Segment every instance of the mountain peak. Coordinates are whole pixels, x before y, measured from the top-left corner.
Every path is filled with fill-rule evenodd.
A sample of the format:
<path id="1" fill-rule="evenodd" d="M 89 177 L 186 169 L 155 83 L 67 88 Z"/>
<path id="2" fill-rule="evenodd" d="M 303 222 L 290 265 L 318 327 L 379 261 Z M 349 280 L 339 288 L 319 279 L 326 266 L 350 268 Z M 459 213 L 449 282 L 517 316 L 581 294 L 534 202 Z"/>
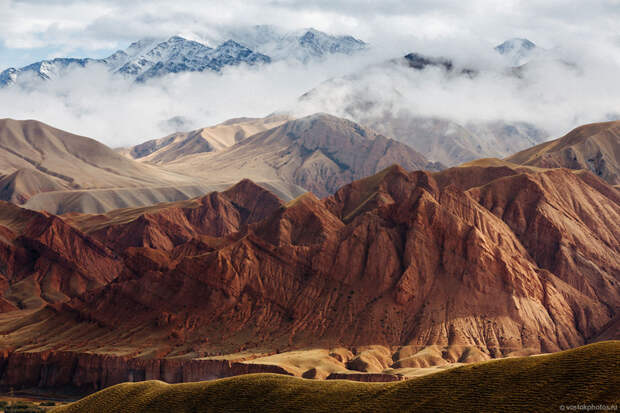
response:
<path id="1" fill-rule="evenodd" d="M 218 46 L 217 46 L 216 50 L 231 49 L 229 48 L 240 49 L 245 49 L 250 50 L 250 49 L 235 41 L 231 39 L 229 39 L 223 43 Z"/>
<path id="2" fill-rule="evenodd" d="M 527 39 L 523 38 L 513 38 L 505 41 L 494 48 L 498 53 L 507 58 L 512 66 L 519 66 L 526 63 L 530 60 L 530 55 L 536 51 L 537 47 L 534 43 Z"/>
<path id="3" fill-rule="evenodd" d="M 179 35 L 174 35 L 168 39 L 168 41 L 172 42 L 176 42 L 191 41 Z"/>
<path id="4" fill-rule="evenodd" d="M 304 62 L 334 54 L 351 54 L 365 48 L 367 43 L 349 36 L 335 36 L 312 28 L 286 33 L 273 26 L 257 25 L 248 28 L 228 33 L 228 38 L 222 42 L 214 49 L 198 41 L 188 39 L 180 35 L 174 35 L 168 38 L 154 37 L 147 37 L 132 43 L 124 50 L 119 50 L 104 59 L 87 59 L 61 58 L 40 61 L 20 68 L 10 68 L 0 72 L 0 86 L 15 84 L 22 73 L 32 73 L 42 79 L 48 80 L 60 77 L 70 68 L 95 64 L 101 64 L 111 72 L 134 78 L 138 82 L 172 73 L 186 72 L 219 71 L 225 66 L 238 65 L 243 63 L 251 65 L 269 63 L 274 60 L 283 60 L 292 59 Z"/>
<path id="5" fill-rule="evenodd" d="M 511 38 L 496 46 L 495 48 L 500 54 L 504 54 L 508 53 L 513 50 L 518 49 L 532 50 L 537 47 L 534 43 L 528 39 L 524 38 Z"/>

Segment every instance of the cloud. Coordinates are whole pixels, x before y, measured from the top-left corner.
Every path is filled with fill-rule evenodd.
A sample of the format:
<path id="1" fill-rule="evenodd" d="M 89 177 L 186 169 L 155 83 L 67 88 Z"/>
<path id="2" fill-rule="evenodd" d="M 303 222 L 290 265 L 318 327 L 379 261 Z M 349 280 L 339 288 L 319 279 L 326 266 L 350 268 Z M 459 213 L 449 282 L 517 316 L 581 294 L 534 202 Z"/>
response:
<path id="1" fill-rule="evenodd" d="M 299 96 L 329 78 L 360 70 L 377 57 L 359 53 L 356 57 L 336 56 L 326 61 L 305 65 L 295 62 L 278 62 L 258 68 L 243 66 L 226 68 L 221 74 L 210 72 L 177 74 L 150 80 L 145 83 L 136 83 L 123 77 L 109 73 L 103 65 L 91 65 L 84 69 L 74 68 L 54 81 L 43 81 L 34 77 L 21 76 L 18 84 L 0 90 L 1 116 L 19 119 L 33 118 L 72 132 L 95 138 L 111 146 L 123 146 L 166 135 L 180 129 L 186 130 L 211 125 L 233 117 L 248 116 L 263 117 L 273 112 L 292 108 Z M 179 125 L 178 119 L 184 119 L 183 124 Z"/>
<path id="2" fill-rule="evenodd" d="M 353 76 L 328 81 L 315 89 L 295 108 L 298 115 L 324 111 L 360 122 L 376 123 L 387 116 L 439 118 L 447 119 L 464 125 L 473 122 L 527 122 L 547 131 L 553 136 L 560 136 L 578 125 L 620 118 L 620 84 L 615 80 L 620 70 L 620 61 L 610 59 L 608 55 L 598 55 L 597 50 L 561 49 L 545 52 L 541 58 L 527 65 L 520 76 L 514 76 L 487 52 L 472 56 L 455 53 L 457 68 L 484 68 L 475 77 L 447 73 L 442 68 L 430 67 L 421 71 L 413 70 L 404 65 L 390 64 L 376 65 Z"/>
<path id="3" fill-rule="evenodd" d="M 215 39 L 232 29 L 255 24 L 277 24 L 288 30 L 312 26 L 324 31 L 351 34 L 372 43 L 371 53 L 354 57 L 336 57 L 306 66 L 283 61 L 259 69 L 244 67 L 230 68 L 221 73 L 188 73 L 136 84 L 108 73 L 104 68 L 94 66 L 73 72 L 57 81 L 44 84 L 33 78 L 17 87 L 0 90 L 0 117 L 35 118 L 67 130 L 96 138 L 112 146 L 132 144 L 172 132 L 175 127 L 191 128 L 205 126 L 238 116 L 263 116 L 276 110 L 323 111 L 350 116 L 343 108 L 351 106 L 351 99 L 379 101 L 378 108 L 451 118 L 462 122 L 474 119 L 496 119 L 523 120 L 537 123 L 557 135 L 580 123 L 600 120 L 620 114 L 618 75 L 620 64 L 619 0 L 590 0 L 586 7 L 581 0 L 474 0 L 467 2 L 453 0 L 319 1 L 300 0 L 210 1 L 186 0 L 171 1 L 69 0 L 0 0 L 0 62 L 7 63 L 20 52 L 53 54 L 82 52 L 95 54 L 122 47 L 142 37 L 179 34 L 204 41 Z M 525 80 L 493 74 L 502 68 L 491 48 L 506 38 L 527 37 L 568 61 L 579 63 L 580 71 L 550 61 L 530 69 Z M 453 58 L 461 64 L 494 68 L 474 79 L 454 78 L 448 80 L 436 71 L 415 72 L 401 68 L 367 67 L 412 51 Z M 309 105 L 297 106 L 297 97 L 327 80 L 357 71 L 365 74 L 354 84 L 343 81 Z"/>
<path id="4" fill-rule="evenodd" d="M 466 38 L 497 43 L 507 38 L 518 36 L 528 37 L 546 47 L 553 47 L 565 36 L 583 37 L 594 43 L 619 33 L 617 22 L 620 18 L 620 8 L 617 0 L 589 0 L 586 5 L 582 0 L 473 0 L 465 2 L 456 0 L 396 0 L 374 1 L 341 0 L 337 1 L 317 0 L 229 0 L 225 2 L 197 0 L 138 0 L 134 1 L 108 0 L 79 1 L 75 0 L 0 0 L 0 40 L 6 47 L 23 48 L 44 47 L 77 48 L 94 50 L 125 47 L 129 42 L 145 36 L 193 35 L 199 38 L 208 39 L 233 26 L 260 24 L 274 24 L 293 29 L 312 26 L 330 32 L 352 34 L 383 47 L 391 41 L 420 41 L 442 38 Z"/>

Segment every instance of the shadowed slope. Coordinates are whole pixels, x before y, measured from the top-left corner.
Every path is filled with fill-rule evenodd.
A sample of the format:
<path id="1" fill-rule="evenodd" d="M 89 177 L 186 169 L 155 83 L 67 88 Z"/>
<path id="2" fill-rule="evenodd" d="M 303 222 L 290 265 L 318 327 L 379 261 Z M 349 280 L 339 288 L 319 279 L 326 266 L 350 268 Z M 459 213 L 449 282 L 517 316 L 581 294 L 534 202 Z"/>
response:
<path id="1" fill-rule="evenodd" d="M 378 172 L 389 165 L 396 163 L 409 170 L 423 169 L 428 166 L 428 161 L 420 154 L 406 145 L 377 134 L 350 121 L 325 114 L 317 114 L 307 117 L 290 121 L 272 129 L 259 133 L 244 140 L 224 151 L 188 156 L 166 165 L 169 169 L 184 173 L 199 173 L 210 174 L 216 171 L 219 175 L 234 177 L 239 180 L 247 177 L 269 179 L 280 179 L 286 182 L 300 186 L 320 197 L 327 196 L 343 185 L 352 181 Z"/>
<path id="2" fill-rule="evenodd" d="M 36 169 L 24 168 L 16 171 L 0 179 L 0 200 L 11 202 L 20 205 L 25 203 L 33 196 L 41 192 L 61 191 L 70 189 L 67 183 L 55 177 L 41 172 Z"/>
<path id="3" fill-rule="evenodd" d="M 171 412 L 231 412 L 248 411 L 275 412 L 414 412 L 443 411 L 476 412 L 521 412 L 525 411 L 556 412 L 563 406 L 598 404 L 613 405 L 620 402 L 620 381 L 617 372 L 620 367 L 620 342 L 604 342 L 550 355 L 502 360 L 470 365 L 416 379 L 387 384 L 365 384 L 346 381 L 315 381 L 268 374 L 242 376 L 214 381 L 171 385 L 155 381 L 121 384 L 94 394 L 70 405 L 54 409 L 54 413 L 92 413 L 106 411 L 144 413 Z"/>

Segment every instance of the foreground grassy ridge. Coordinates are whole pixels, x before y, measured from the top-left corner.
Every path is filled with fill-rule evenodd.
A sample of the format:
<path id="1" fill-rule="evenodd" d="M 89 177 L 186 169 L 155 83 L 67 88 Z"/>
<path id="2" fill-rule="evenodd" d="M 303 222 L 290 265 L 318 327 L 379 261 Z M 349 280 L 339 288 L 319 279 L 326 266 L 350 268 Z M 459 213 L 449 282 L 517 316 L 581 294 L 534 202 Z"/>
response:
<path id="1" fill-rule="evenodd" d="M 317 381 L 270 374 L 247 375 L 214 381 L 171 385 L 156 381 L 120 384 L 101 391 L 72 404 L 55 409 L 56 413 L 147 412 L 151 413 L 242 412 L 415 412 L 442 411 L 475 412 L 521 412 L 525 411 L 558 412 L 561 405 L 602 404 L 620 404 L 620 340 L 594 344 L 550 355 L 497 360 L 470 365 L 402 382 L 369 384 L 347 381 Z"/>

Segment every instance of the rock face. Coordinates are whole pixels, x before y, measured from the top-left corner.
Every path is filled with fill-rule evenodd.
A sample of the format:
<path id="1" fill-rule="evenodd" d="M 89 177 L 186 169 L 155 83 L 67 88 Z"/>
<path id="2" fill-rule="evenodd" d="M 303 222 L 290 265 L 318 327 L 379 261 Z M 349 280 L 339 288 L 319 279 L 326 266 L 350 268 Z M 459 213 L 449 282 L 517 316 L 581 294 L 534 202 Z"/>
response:
<path id="1" fill-rule="evenodd" d="M 75 218 L 66 218 L 71 222 L 100 241 L 108 244 L 120 253 L 131 247 L 145 247 L 158 250 L 169 251 L 180 245 L 186 244 L 206 236 L 216 238 L 223 237 L 236 233 L 246 225 L 265 219 L 284 205 L 275 195 L 248 180 L 244 180 L 226 191 L 220 193 L 215 192 L 198 199 L 176 203 L 162 204 L 133 211 L 121 210 L 112 212 L 104 216 L 79 216 Z"/>
<path id="2" fill-rule="evenodd" d="M 0 388 L 22 387 L 42 389 L 65 387 L 85 392 L 90 392 L 119 383 L 149 380 L 161 380 L 170 383 L 201 381 L 252 373 L 273 373 L 291 375 L 287 371 L 277 366 L 230 362 L 226 360 L 197 360 L 141 359 L 129 357 L 105 356 L 64 352 L 43 352 L 39 353 L 10 353 L 0 354 Z"/>
<path id="3" fill-rule="evenodd" d="M 556 168 L 560 167 L 578 170 L 583 169 L 589 171 L 613 185 L 620 185 L 620 121 L 609 122 L 585 125 L 575 129 L 559 139 L 544 143 L 516 154 L 507 158 L 510 162 L 547 168 Z"/>
<path id="4" fill-rule="evenodd" d="M 128 368 L 161 359 L 190 359 L 241 352 L 249 354 L 308 348 L 348 347 L 355 356 L 344 359 L 334 352 L 333 359 L 359 371 L 421 367 L 512 355 L 557 351 L 611 335 L 620 310 L 620 207 L 617 190 L 591 174 L 559 169 L 548 170 L 518 166 L 497 160 L 438 172 L 410 172 L 395 166 L 347 185 L 322 200 L 309 193 L 284 205 L 275 197 L 248 180 L 223 193 L 215 193 L 184 204 L 121 210 L 106 215 L 59 218 L 35 215 L 23 233 L 34 239 L 30 245 L 42 245 L 100 277 L 102 286 L 70 296 L 70 300 L 24 313 L 14 312 L 0 321 L 0 346 L 11 351 L 4 359 L 32 357 L 32 365 L 22 374 L 6 367 L 0 381 L 19 388 L 44 379 L 45 352 L 56 349 L 77 354 L 88 352 L 96 364 L 111 353 L 128 358 L 117 378 L 127 380 Z M 101 244 L 122 255 L 118 262 L 110 252 L 109 277 L 103 277 L 102 255 L 108 254 Z M 47 382 L 48 386 L 83 382 L 59 373 L 64 378 Z M 71 257 L 64 247 L 71 243 L 80 254 Z M 101 387 L 118 379 L 87 381 Z M 364 346 L 378 346 L 393 350 L 356 350 Z M 147 376 L 169 378 L 167 374 Z"/>
<path id="5" fill-rule="evenodd" d="M 2 233 L 0 240 L 0 259 L 2 264 L 1 271 L 7 281 L 3 292 L 6 299 L 16 308 L 28 309 L 37 307 L 44 303 L 55 303 L 65 301 L 88 290 L 103 286 L 119 275 L 122 265 L 116 254 L 100 243 L 69 225 L 61 219 L 52 215 L 25 210 L 11 204 L 2 202 L 0 209 L 0 229 Z"/>

